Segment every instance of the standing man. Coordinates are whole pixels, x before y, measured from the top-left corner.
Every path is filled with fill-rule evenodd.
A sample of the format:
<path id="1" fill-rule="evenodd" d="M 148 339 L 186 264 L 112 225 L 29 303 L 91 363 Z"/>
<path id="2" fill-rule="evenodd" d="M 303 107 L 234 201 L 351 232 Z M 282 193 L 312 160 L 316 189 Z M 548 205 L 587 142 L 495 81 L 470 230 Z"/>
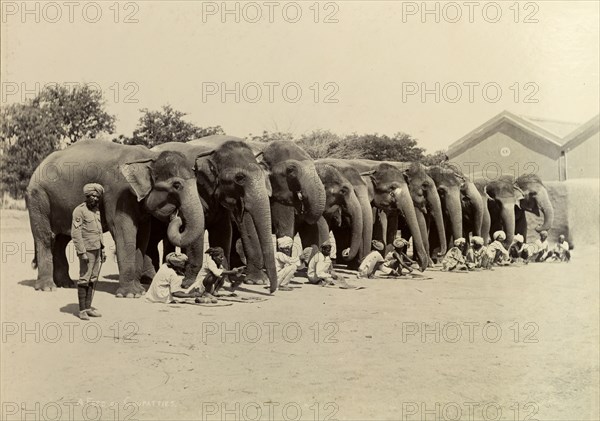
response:
<path id="1" fill-rule="evenodd" d="M 72 215 L 71 235 L 80 263 L 80 275 L 77 283 L 79 306 L 79 317 L 83 320 L 89 320 L 89 316 L 94 317 L 101 317 L 100 313 L 91 307 L 92 299 L 100 271 L 101 265 L 106 259 L 103 241 L 103 233 L 99 204 L 105 189 L 99 184 L 93 183 L 84 185 L 83 190 L 85 197 L 85 202 L 76 207 Z"/>

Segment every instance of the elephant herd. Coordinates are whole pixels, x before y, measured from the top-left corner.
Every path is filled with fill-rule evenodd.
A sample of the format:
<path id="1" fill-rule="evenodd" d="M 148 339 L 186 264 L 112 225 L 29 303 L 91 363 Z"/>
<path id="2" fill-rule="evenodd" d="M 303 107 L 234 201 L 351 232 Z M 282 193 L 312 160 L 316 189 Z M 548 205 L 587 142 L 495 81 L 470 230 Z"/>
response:
<path id="1" fill-rule="evenodd" d="M 272 233 L 277 237 L 299 235 L 303 245 L 317 247 L 328 240 L 331 231 L 347 265 L 356 268 L 370 249 L 373 238 L 390 245 L 399 230 L 404 238 L 412 238 L 414 254 L 421 270 L 425 270 L 444 254 L 454 238 L 476 235 L 489 239 L 489 233 L 503 228 L 509 245 L 515 233 L 527 235 L 526 211 L 544 215 L 544 222 L 536 230 L 547 230 L 552 226 L 553 210 L 547 191 L 539 177 L 531 175 L 514 178 L 504 176 L 492 181 L 470 180 L 450 165 L 425 166 L 419 163 L 385 162 L 356 159 L 314 159 L 292 140 L 257 143 L 219 134 L 183 143 L 165 143 L 151 149 L 92 140 L 83 141 L 48 156 L 35 171 L 27 188 L 26 199 L 35 246 L 34 264 L 39 268 L 35 288 L 46 291 L 71 285 L 65 248 L 70 240 L 71 216 L 74 208 L 82 202 L 82 187 L 88 183 L 100 183 L 105 190 L 100 209 L 103 229 L 110 232 L 115 241 L 119 275 L 118 297 L 139 297 L 146 291 L 140 282 L 142 276 L 152 277 L 158 262 L 158 242 L 162 240 L 165 248 L 181 247 L 189 257 L 185 278 L 195 277 L 203 263 L 205 232 L 211 247 L 220 246 L 233 266 L 240 257 L 232 251 L 237 240 L 241 238 L 247 265 L 247 281 L 269 283 L 271 293 L 278 289 Z"/>

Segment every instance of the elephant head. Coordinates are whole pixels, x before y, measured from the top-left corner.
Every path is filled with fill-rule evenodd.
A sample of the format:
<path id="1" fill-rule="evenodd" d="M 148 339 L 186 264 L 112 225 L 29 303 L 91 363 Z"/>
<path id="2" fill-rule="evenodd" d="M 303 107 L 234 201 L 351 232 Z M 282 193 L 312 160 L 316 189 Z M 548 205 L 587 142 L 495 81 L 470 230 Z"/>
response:
<path id="1" fill-rule="evenodd" d="M 371 184 L 373 201 L 372 202 L 374 206 L 387 212 L 399 211 L 403 214 L 412 236 L 416 252 L 418 257 L 421 270 L 423 270 L 429 265 L 429 258 L 425 250 L 412 198 L 403 173 L 400 169 L 393 165 L 385 163 L 380 163 L 373 170 L 363 173 L 363 176 L 368 176 Z"/>
<path id="2" fill-rule="evenodd" d="M 326 194 L 326 205 L 323 215 L 331 227 L 332 224 L 341 225 L 342 219 L 347 220 L 351 228 L 351 241 L 349 254 L 343 257 L 347 260 L 352 260 L 360 250 L 362 246 L 363 224 L 363 218 L 361 206 L 352 184 L 333 166 L 317 162 L 316 166 L 317 172 L 324 185 Z"/>
<path id="3" fill-rule="evenodd" d="M 143 201 L 143 205 L 147 211 L 160 220 L 169 222 L 168 233 L 169 240 L 177 247 L 186 247 L 193 243 L 203 236 L 205 227 L 204 215 L 201 201 L 196 186 L 196 181 L 193 169 L 187 163 L 187 159 L 182 153 L 171 151 L 164 151 L 156 154 L 155 158 L 147 159 L 126 163 L 120 166 L 121 171 L 136 196 L 139 202 Z"/>
<path id="4" fill-rule="evenodd" d="M 428 167 L 427 172 L 435 183 L 441 202 L 444 213 L 451 226 L 451 233 L 454 239 L 459 238 L 463 236 L 462 216 L 461 189 L 464 184 L 465 180 L 464 176 L 456 171 L 455 169 L 439 165 Z M 448 233 L 445 234 L 448 238 Z"/>
<path id="5" fill-rule="evenodd" d="M 270 283 L 271 293 L 277 289 L 277 277 L 274 256 L 274 247 L 271 232 L 271 217 L 269 197 L 271 193 L 271 186 L 267 175 L 263 169 L 257 162 L 253 152 L 242 140 L 229 140 L 216 149 L 197 156 L 195 166 L 198 186 L 198 190 L 211 194 L 212 199 L 228 211 L 238 227 L 241 235 L 248 264 L 248 276 L 260 279 L 263 275 L 262 268 L 265 267 Z"/>
<path id="6" fill-rule="evenodd" d="M 513 237 L 516 232 L 526 235 L 526 225 L 517 229 L 515 214 L 526 210 L 539 216 L 540 209 L 544 214 L 544 223 L 536 228 L 537 231 L 547 230 L 551 228 L 554 216 L 554 210 L 549 198 L 547 190 L 538 176 L 532 174 L 522 176 L 515 180 L 510 176 L 501 176 L 496 180 L 489 182 L 485 185 L 485 191 L 494 205 L 499 209 L 502 225 L 506 234 L 506 244 L 511 244 Z"/>
<path id="7" fill-rule="evenodd" d="M 447 248 L 447 242 L 444 225 L 441 201 L 435 182 L 427 173 L 424 166 L 418 163 L 412 163 L 404 172 L 405 178 L 408 184 L 412 199 L 416 209 L 418 209 L 417 214 L 419 221 L 423 238 L 426 245 L 426 249 L 428 249 L 428 241 L 424 214 L 430 213 L 437 228 L 440 245 L 439 256 L 445 255 Z"/>
<path id="8" fill-rule="evenodd" d="M 315 224 L 322 216 L 325 207 L 326 197 L 323 184 L 317 173 L 314 162 L 306 152 L 292 141 L 273 141 L 263 151 L 261 164 L 270 174 L 269 178 L 272 186 L 272 200 L 273 222 L 277 236 L 294 236 L 294 223 L 295 215 L 308 224 Z"/>

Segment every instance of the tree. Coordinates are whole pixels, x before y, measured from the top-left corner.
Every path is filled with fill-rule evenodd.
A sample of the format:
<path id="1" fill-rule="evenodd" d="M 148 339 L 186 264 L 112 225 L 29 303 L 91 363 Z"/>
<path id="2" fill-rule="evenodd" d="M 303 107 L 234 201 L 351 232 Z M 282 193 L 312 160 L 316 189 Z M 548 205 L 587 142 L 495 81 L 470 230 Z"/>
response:
<path id="1" fill-rule="evenodd" d="M 372 134 L 359 135 L 355 134 L 344 137 L 335 148 L 331 150 L 329 156 L 344 158 L 359 158 L 383 161 L 394 161 L 409 162 L 420 161 L 424 156 L 424 149 L 417 147 L 417 140 L 405 133 L 397 133 L 391 137 L 386 135 Z"/>
<path id="2" fill-rule="evenodd" d="M 112 141 L 130 145 L 143 145 L 151 148 L 157 145 L 168 142 L 185 142 L 207 136 L 219 134 L 225 134 L 221 126 L 203 128 L 182 119 L 188 114 L 174 109 L 169 105 L 164 105 L 160 111 L 151 111 L 147 109 L 141 109 L 142 115 L 140 118 L 131 138 L 122 135 Z"/>
<path id="3" fill-rule="evenodd" d="M 1 108 L 0 115 L 0 179 L 2 183 L 0 190 L 7 191 L 15 198 L 22 197 L 33 172 L 44 158 L 52 152 L 84 138 L 94 138 L 102 132 L 113 133 L 115 117 L 105 112 L 102 94 L 85 86 L 71 89 L 61 86 L 45 87 L 34 99 L 21 104 L 11 104 Z"/>
<path id="4" fill-rule="evenodd" d="M 277 140 L 289 140 L 289 141 L 293 140 L 293 135 L 288 132 L 279 132 L 281 131 L 274 132 L 270 132 L 265 129 L 261 135 L 253 135 L 251 132 L 245 139 L 249 141 L 260 142 L 264 142 L 266 143 Z"/>
<path id="5" fill-rule="evenodd" d="M 76 86 L 72 89 L 59 85 L 55 85 L 44 88 L 37 97 L 33 99 L 31 105 L 47 113 L 57 126 L 57 135 L 66 140 L 66 145 L 71 144 L 83 138 L 94 138 L 101 132 L 114 133 L 115 116 L 109 114 L 104 110 L 105 102 L 100 91 L 95 90 L 86 85 Z"/>
<path id="6" fill-rule="evenodd" d="M 35 169 L 44 158 L 59 147 L 60 138 L 58 134 L 60 129 L 54 120 L 46 113 L 38 108 L 23 104 L 12 104 L 2 108 L 0 115 L 0 140 L 2 147 L 0 159 L 0 171 L 2 184 L 1 191 L 8 191 L 13 198 L 21 198 Z"/>
<path id="7" fill-rule="evenodd" d="M 424 157 L 422 161 L 423 164 L 428 166 L 433 165 L 438 165 L 442 162 L 447 160 L 448 158 L 445 150 L 439 150 L 431 154 L 429 154 Z"/>

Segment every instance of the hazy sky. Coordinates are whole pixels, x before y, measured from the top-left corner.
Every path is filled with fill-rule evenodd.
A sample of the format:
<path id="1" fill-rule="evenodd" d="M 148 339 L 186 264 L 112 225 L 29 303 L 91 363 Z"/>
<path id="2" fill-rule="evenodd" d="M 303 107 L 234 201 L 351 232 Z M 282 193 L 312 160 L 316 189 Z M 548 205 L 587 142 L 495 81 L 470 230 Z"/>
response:
<path id="1" fill-rule="evenodd" d="M 445 147 L 504 109 L 520 114 L 582 123 L 599 113 L 599 2 L 520 2 L 426 3 L 433 13 L 422 15 L 422 2 L 364 1 L 322 2 L 286 2 L 226 3 L 229 10 L 239 9 L 239 23 L 234 13 L 223 15 L 224 2 L 160 1 L 115 2 L 28 3 L 29 13 L 25 14 L 21 2 L 3 1 L 2 6 L 2 103 L 21 101 L 26 92 L 35 88 L 35 83 L 92 82 L 104 90 L 109 111 L 118 116 L 117 133 L 130 134 L 137 123 L 140 108 L 158 109 L 166 103 L 189 114 L 187 119 L 203 126 L 221 124 L 228 134 L 243 136 L 268 130 L 290 131 L 298 135 L 316 129 L 329 129 L 340 134 L 376 132 L 388 134 L 403 131 L 413 135 L 430 151 Z M 208 91 L 225 87 L 235 93 L 236 81 L 239 85 L 239 104 L 232 92 L 223 98 Z M 423 87 L 432 91 L 423 99 L 418 91 Z M 439 103 L 435 97 L 435 83 L 439 83 Z M 298 8 L 303 13 L 294 24 Z M 325 23 L 327 17 L 338 22 Z M 434 9 L 439 9 L 439 23 Z"/>

